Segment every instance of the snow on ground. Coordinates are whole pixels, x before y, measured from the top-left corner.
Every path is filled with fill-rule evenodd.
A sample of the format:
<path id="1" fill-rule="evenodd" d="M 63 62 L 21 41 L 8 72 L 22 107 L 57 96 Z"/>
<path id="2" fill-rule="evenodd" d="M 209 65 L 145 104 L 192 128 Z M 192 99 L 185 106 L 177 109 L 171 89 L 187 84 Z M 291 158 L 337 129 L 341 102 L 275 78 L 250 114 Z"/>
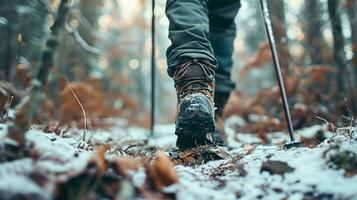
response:
<path id="1" fill-rule="evenodd" d="M 181 176 L 180 190 L 179 195 L 180 199 L 235 199 L 240 196 L 243 199 L 282 199 L 286 197 L 290 199 L 303 199 L 304 196 L 310 193 L 318 195 L 322 194 L 328 197 L 333 195 L 333 199 L 344 199 L 350 197 L 357 200 L 357 177 L 345 178 L 342 171 L 338 171 L 327 168 L 321 154 L 323 147 L 314 148 L 314 149 L 303 148 L 288 150 L 282 150 L 275 147 L 261 146 L 256 148 L 252 153 L 244 157 L 241 161 L 247 171 L 247 175 L 243 177 L 235 175 L 235 172 L 229 172 L 218 179 L 225 182 L 224 186 L 219 187 L 217 180 L 212 180 L 206 172 L 213 171 L 222 161 L 211 162 L 207 164 L 194 168 L 178 166 L 178 171 Z M 294 172 L 285 174 L 284 176 L 276 175 L 271 175 L 266 172 L 260 173 L 262 163 L 269 154 L 270 160 L 278 160 L 287 162 L 291 167 L 296 168 Z M 233 155 L 240 152 L 240 150 L 234 150 L 230 152 Z"/>
<path id="2" fill-rule="evenodd" d="M 232 157 L 238 154 L 243 154 L 247 149 L 254 148 L 252 152 L 239 161 L 244 165 L 244 169 L 248 172 L 246 176 L 240 176 L 234 171 L 232 172 L 228 171 L 224 175 L 217 178 L 212 178 L 212 172 L 216 171 L 221 164 L 227 162 L 227 160 L 219 161 L 212 161 L 202 165 L 194 167 L 177 166 L 177 171 L 181 178 L 177 188 L 178 199 L 238 199 L 236 198 L 245 199 L 282 199 L 289 197 L 288 199 L 302 199 L 307 196 L 314 197 L 318 199 L 357 199 L 357 176 L 346 178 L 343 170 L 337 170 L 329 169 L 325 161 L 322 157 L 322 153 L 330 145 L 326 142 L 315 148 L 306 148 L 304 147 L 285 150 L 275 145 L 288 140 L 287 134 L 279 133 L 272 134 L 271 138 L 274 143 L 269 145 L 257 145 L 261 140 L 252 134 L 238 134 L 239 143 L 232 139 L 235 135 L 234 130 L 227 127 L 227 132 L 231 139 L 229 145 L 233 149 L 229 151 Z M 267 160 L 267 157 L 272 160 L 277 160 L 287 162 L 291 167 L 296 168 L 294 172 L 285 174 L 284 176 L 276 175 L 271 175 L 266 172 L 261 173 L 260 171 L 263 161 Z M 298 136 L 313 136 L 319 130 L 324 130 L 323 126 L 314 126 L 297 132 Z M 357 141 L 343 140 L 344 146 L 354 146 L 350 149 L 357 153 Z M 174 125 L 169 132 L 167 129 L 167 134 L 174 133 Z M 162 127 L 158 126 L 156 129 L 162 131 Z M 326 131 L 326 135 L 333 135 Z"/>
<path id="3" fill-rule="evenodd" d="M 271 143 L 262 145 L 260 139 L 253 134 L 237 133 L 229 126 L 235 121 L 240 122 L 231 118 L 227 123 L 226 131 L 229 139 L 228 148 L 229 157 L 223 160 L 211 161 L 204 164 L 193 166 L 176 165 L 176 171 L 180 177 L 180 182 L 165 189 L 176 192 L 177 199 L 187 200 L 194 199 L 220 199 L 224 200 L 235 199 L 287 199 L 291 200 L 314 199 L 357 199 L 357 175 L 347 177 L 343 169 L 334 168 L 328 161 L 330 157 L 343 150 L 347 150 L 357 155 L 357 146 L 356 133 L 354 138 L 348 138 L 328 132 L 324 126 L 315 126 L 298 131 L 298 136 L 311 137 L 318 131 L 323 130 L 328 139 L 314 148 L 303 147 L 284 150 L 280 145 L 289 139 L 285 133 L 273 133 L 269 135 Z M 27 158 L 0 164 L 0 194 L 6 194 L 10 197 L 17 194 L 29 194 L 36 199 L 49 199 L 55 188 L 43 188 L 32 181 L 26 175 L 38 170 L 43 171 L 58 178 L 63 174 L 70 173 L 76 174 L 85 168 L 87 163 L 94 151 L 77 148 L 81 143 L 79 134 L 69 134 L 66 139 L 54 134 L 44 133 L 36 129 L 31 129 L 27 134 L 26 138 L 34 143 L 35 147 L 40 153 L 36 161 Z M 174 125 L 156 125 L 154 135 L 150 135 L 149 131 L 133 127 L 125 128 L 120 122 L 118 126 L 106 131 L 91 131 L 91 141 L 97 144 L 110 143 L 120 145 L 130 142 L 146 141 L 143 146 L 153 146 L 168 149 L 174 146 L 176 138 L 174 134 Z M 261 172 L 262 165 L 266 160 L 281 161 L 286 163 L 295 170 L 282 175 L 271 174 L 266 171 Z M 139 169 L 132 177 L 134 184 L 139 187 L 144 182 L 145 176 L 144 169 Z M 5 138 L 6 125 L 0 125 L 0 142 Z"/>

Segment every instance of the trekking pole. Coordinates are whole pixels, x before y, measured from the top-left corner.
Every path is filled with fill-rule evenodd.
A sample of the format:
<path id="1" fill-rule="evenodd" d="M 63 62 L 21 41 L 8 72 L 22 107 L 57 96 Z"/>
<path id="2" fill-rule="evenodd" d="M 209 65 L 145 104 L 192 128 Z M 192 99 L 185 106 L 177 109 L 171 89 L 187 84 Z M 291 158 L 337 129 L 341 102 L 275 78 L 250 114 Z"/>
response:
<path id="1" fill-rule="evenodd" d="M 154 134 L 155 116 L 155 65 L 155 21 L 155 0 L 152 0 L 152 12 L 151 31 L 151 44 L 152 42 L 151 49 L 151 114 L 150 133 L 152 137 Z"/>
<path id="2" fill-rule="evenodd" d="M 284 147 L 288 149 L 293 147 L 297 147 L 301 145 L 301 142 L 295 140 L 294 136 L 294 132 L 291 119 L 287 97 L 285 89 L 279 62 L 277 50 L 275 45 L 276 45 L 273 33 L 272 24 L 270 19 L 269 12 L 266 0 L 260 0 L 261 7 L 262 9 L 264 22 L 272 54 L 273 61 L 276 75 L 278 83 L 280 89 L 280 93 L 283 103 L 284 111 L 290 138 L 290 142 L 285 144 Z"/>

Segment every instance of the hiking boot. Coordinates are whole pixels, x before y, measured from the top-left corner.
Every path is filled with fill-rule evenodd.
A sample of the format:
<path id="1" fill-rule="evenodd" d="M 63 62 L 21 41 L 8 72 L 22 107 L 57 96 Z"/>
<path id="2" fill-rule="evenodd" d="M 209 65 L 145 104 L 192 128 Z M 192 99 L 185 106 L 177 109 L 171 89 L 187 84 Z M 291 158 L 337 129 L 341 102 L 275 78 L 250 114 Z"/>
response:
<path id="1" fill-rule="evenodd" d="M 212 133 L 216 131 L 214 117 L 214 86 L 215 88 L 214 79 L 214 66 L 206 61 L 194 59 L 186 62 L 181 65 L 179 65 L 173 77 L 177 94 L 178 103 L 177 106 L 176 122 L 175 120 L 176 128 L 175 133 L 178 137 L 176 144 L 179 149 L 191 148 L 204 145 L 213 145 Z"/>
<path id="2" fill-rule="evenodd" d="M 226 134 L 225 131 L 223 114 L 224 108 L 229 98 L 230 94 L 231 93 L 225 92 L 217 92 L 216 90 L 214 98 L 216 109 L 215 114 L 215 118 L 217 130 L 212 134 L 213 142 L 218 146 L 226 146 L 226 141 L 225 143 L 226 138 Z"/>

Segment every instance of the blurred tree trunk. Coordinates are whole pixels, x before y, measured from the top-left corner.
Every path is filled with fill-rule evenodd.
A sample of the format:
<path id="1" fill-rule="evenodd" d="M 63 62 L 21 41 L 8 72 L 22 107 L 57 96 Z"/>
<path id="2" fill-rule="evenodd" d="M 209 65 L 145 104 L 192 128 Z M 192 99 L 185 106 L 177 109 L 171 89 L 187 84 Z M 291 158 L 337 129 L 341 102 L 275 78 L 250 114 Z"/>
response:
<path id="1" fill-rule="evenodd" d="M 4 39 L 1 43 L 1 45 L 4 45 L 4 52 L 3 57 L 0 64 L 3 65 L 3 72 L 4 78 L 6 81 L 10 81 L 11 79 L 12 70 L 14 62 L 15 55 L 14 54 L 15 50 L 14 46 L 17 35 L 16 34 L 16 24 L 12 22 L 16 20 L 16 16 L 10 12 L 8 12 L 13 10 L 17 5 L 17 3 L 13 3 L 15 4 L 10 7 L 7 5 L 3 6 L 9 10 L 2 9 L 1 12 L 0 17 L 5 17 L 6 21 L 7 21 L 3 29 Z"/>
<path id="2" fill-rule="evenodd" d="M 351 39 L 353 55 L 352 59 L 352 63 L 353 67 L 352 69 L 354 77 L 353 78 L 354 80 L 353 91 L 352 93 L 354 98 L 352 104 L 353 111 L 356 113 L 357 111 L 357 90 L 356 92 L 357 84 L 357 12 L 357 0 L 347 0 L 347 12 L 349 19 L 351 30 Z"/>
<path id="3" fill-rule="evenodd" d="M 53 67 L 55 54 L 58 44 L 58 40 L 59 34 L 64 25 L 69 8 L 68 1 L 70 0 L 62 0 L 60 4 L 56 18 L 51 28 L 51 34 L 48 40 L 47 40 L 45 48 L 42 55 L 42 61 L 39 70 L 39 72 L 32 84 L 31 90 L 28 96 L 23 99 L 16 109 L 15 118 L 14 122 L 9 127 L 8 136 L 13 139 L 17 142 L 20 148 L 19 151 L 23 150 L 21 147 L 24 147 L 25 143 L 25 133 L 29 127 L 30 123 L 41 108 L 45 96 L 44 91 L 51 68 Z"/>
<path id="4" fill-rule="evenodd" d="M 347 72 L 348 68 L 348 64 L 344 49 L 344 45 L 345 46 L 341 23 L 341 16 L 339 6 L 339 0 L 328 0 L 328 10 L 332 27 L 334 42 L 334 53 L 335 61 L 337 65 L 338 71 L 336 81 L 337 79 L 337 87 L 339 95 L 336 97 L 344 98 L 349 96 L 349 100 L 347 103 L 348 106 L 343 106 L 342 109 L 343 114 L 351 115 L 351 111 L 356 113 L 356 94 L 355 87 L 352 80 L 351 73 Z"/>
<path id="5" fill-rule="evenodd" d="M 282 72 L 286 74 L 289 74 L 290 70 L 290 55 L 288 47 L 288 39 L 286 33 L 285 9 L 284 1 L 285 0 L 269 0 L 268 3 L 269 10 L 271 14 L 271 17 L 272 23 L 275 39 L 277 43 L 277 47 L 279 55 L 279 60 L 282 67 Z"/>
<path id="6" fill-rule="evenodd" d="M 69 16 L 69 27 L 79 35 L 75 36 L 68 31 L 60 35 L 59 56 L 56 60 L 56 63 L 60 68 L 61 73 L 66 76 L 67 79 L 71 81 L 75 80 L 78 81 L 86 81 L 92 69 L 98 66 L 98 55 L 94 53 L 87 50 L 75 37 L 78 37 L 82 40 L 89 46 L 96 46 L 98 39 L 96 36 L 96 31 L 98 26 L 98 22 L 99 12 L 101 8 L 100 6 L 102 2 L 101 0 L 81 0 L 76 2 L 74 8 L 71 12 Z"/>
<path id="7" fill-rule="evenodd" d="M 347 65 L 347 60 L 345 56 L 344 47 L 344 39 L 342 31 L 341 21 L 340 16 L 340 12 L 338 8 L 339 4 L 339 0 L 328 0 L 328 11 L 330 18 L 332 28 L 334 44 L 334 56 L 335 62 L 337 66 L 338 72 L 336 75 L 337 85 L 338 92 L 343 94 L 346 90 L 346 83 L 345 85 L 346 78 L 345 80 Z"/>
<path id="8" fill-rule="evenodd" d="M 51 4 L 51 1 L 20 0 L 14 0 L 8 1 L 4 0 L 0 0 L 0 71 L 0 78 L 4 80 L 10 81 L 17 86 L 17 81 L 18 77 L 15 69 L 16 67 L 16 59 L 21 57 L 21 60 L 29 63 L 29 70 L 33 73 L 42 53 L 42 48 L 46 40 L 45 41 L 47 31 L 46 26 L 48 21 L 47 16 L 51 11 L 43 4 Z M 17 37 L 21 33 L 25 47 L 26 48 L 21 49 L 21 55 L 17 55 L 20 53 Z"/>
<path id="9" fill-rule="evenodd" d="M 347 13 L 348 13 L 351 30 L 351 39 L 353 52 L 352 63 L 354 67 L 354 74 L 355 84 L 357 84 L 357 12 L 357 0 L 347 0 Z"/>
<path id="10" fill-rule="evenodd" d="M 320 64 L 324 63 L 324 47 L 326 47 L 325 41 L 323 39 L 322 33 L 321 8 L 321 2 L 318 0 L 305 0 L 305 7 L 304 12 L 305 20 L 306 42 L 305 46 L 310 59 L 310 64 L 314 65 L 315 64 Z"/>
<path id="11" fill-rule="evenodd" d="M 13 60 L 14 56 L 12 55 L 13 51 L 12 45 L 13 43 L 13 41 L 12 41 L 14 37 L 12 35 L 13 33 L 11 24 L 9 24 L 6 28 L 6 34 L 5 32 L 6 37 L 6 41 L 2 44 L 5 45 L 4 60 L 4 68 L 3 66 L 4 79 L 7 81 L 11 80 L 10 79 L 11 71 L 13 63 Z"/>
<path id="12" fill-rule="evenodd" d="M 97 23 L 99 15 L 98 16 L 98 11 L 101 0 L 81 0 L 79 5 L 79 9 L 89 25 L 93 27 L 96 28 L 98 23 Z M 78 28 L 79 33 L 80 33 L 83 38 L 89 45 L 94 46 L 95 42 L 95 38 L 93 34 L 88 32 L 88 31 L 83 24 L 80 24 Z"/>
<path id="13" fill-rule="evenodd" d="M 100 5 L 102 2 L 102 0 L 81 0 L 79 5 L 79 9 L 83 17 L 83 18 L 86 22 L 91 28 L 92 29 L 97 29 L 98 25 L 98 21 Z M 88 57 L 88 52 L 83 52 L 83 51 L 79 46 L 79 44 L 75 44 L 77 47 L 78 45 L 77 50 L 80 55 L 81 59 L 81 63 L 85 65 L 83 69 L 84 73 L 82 79 L 88 77 L 89 73 L 93 70 L 92 69 L 98 66 L 98 56 L 96 55 L 91 54 L 89 60 Z M 96 46 L 97 40 L 97 39 L 93 33 L 93 31 L 88 31 L 88 27 L 82 23 L 79 23 L 78 30 L 79 34 L 84 40 L 88 44 L 91 46 Z"/>
<path id="14" fill-rule="evenodd" d="M 144 80 L 143 66 L 142 64 L 144 60 L 145 54 L 145 50 L 146 49 L 142 48 L 138 51 L 140 58 L 139 57 L 140 67 L 134 74 L 135 79 L 136 79 L 135 83 L 136 83 L 138 88 L 137 90 L 137 94 L 140 100 L 142 101 L 140 110 L 145 110 L 146 106 L 145 104 L 149 101 L 145 101 L 144 99 L 148 99 L 148 96 L 146 96 L 146 89 L 145 87 L 147 83 L 149 83 Z M 140 41 L 139 46 L 143 47 L 144 46 L 145 46 L 146 39 L 145 35 L 146 33 L 144 28 L 146 24 L 142 24 L 143 27 L 140 27 L 142 36 L 141 34 L 139 41 Z M 146 13 L 142 12 L 141 13 L 136 19 L 138 24 L 145 22 L 145 14 Z M 141 0 L 139 6 L 138 10 L 145 10 L 145 3 L 146 1 Z"/>

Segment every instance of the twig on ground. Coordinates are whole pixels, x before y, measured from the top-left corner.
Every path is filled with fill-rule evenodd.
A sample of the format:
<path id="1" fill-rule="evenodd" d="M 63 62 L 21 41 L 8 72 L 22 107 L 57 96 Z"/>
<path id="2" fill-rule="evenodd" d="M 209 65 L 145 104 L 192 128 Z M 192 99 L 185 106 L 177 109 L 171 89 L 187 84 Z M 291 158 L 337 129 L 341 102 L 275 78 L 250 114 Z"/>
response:
<path id="1" fill-rule="evenodd" d="M 65 79 L 67 83 L 68 87 L 70 90 L 72 94 L 78 103 L 82 111 L 82 112 L 84 119 L 83 135 L 82 139 L 85 143 L 86 139 L 86 135 L 87 125 L 87 118 L 85 110 L 82 104 L 77 96 L 74 91 L 68 80 L 68 79 L 65 78 Z"/>
<path id="2" fill-rule="evenodd" d="M 329 122 L 325 119 L 319 116 L 316 116 L 316 118 L 321 120 L 325 122 L 325 124 L 329 127 L 327 128 L 331 127 L 332 131 L 335 132 L 336 128 L 334 124 L 330 122 Z"/>

